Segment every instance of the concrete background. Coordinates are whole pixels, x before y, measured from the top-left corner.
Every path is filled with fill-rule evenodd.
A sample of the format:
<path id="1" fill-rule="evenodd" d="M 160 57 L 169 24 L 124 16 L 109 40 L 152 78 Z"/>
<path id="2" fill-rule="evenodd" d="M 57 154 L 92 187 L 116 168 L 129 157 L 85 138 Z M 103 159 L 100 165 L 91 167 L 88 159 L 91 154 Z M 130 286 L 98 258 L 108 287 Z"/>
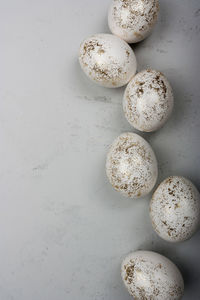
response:
<path id="1" fill-rule="evenodd" d="M 120 266 L 122 258 L 132 250 L 149 249 L 154 250 L 165 255 L 177 264 L 182 272 L 185 280 L 185 293 L 184 300 L 200 300 L 200 231 L 190 240 L 180 244 L 171 244 L 163 241 L 153 232 L 148 215 L 148 207 L 150 196 L 136 201 L 124 198 L 112 189 L 106 179 L 104 164 L 109 144 L 122 132 L 133 130 L 124 117 L 121 104 L 124 88 L 111 90 L 98 87 L 87 79 L 78 65 L 77 56 L 80 41 L 93 33 L 109 32 L 107 25 L 107 11 L 110 1 L 79 0 L 0 0 L 0 191 L 0 300 L 127 300 L 131 298 L 124 288 L 120 276 Z M 150 37 L 143 42 L 134 46 L 139 71 L 150 66 L 165 73 L 174 88 L 175 108 L 172 116 L 165 126 L 157 132 L 143 135 L 150 143 L 154 149 L 159 162 L 159 178 L 158 183 L 169 175 L 177 174 L 189 177 L 200 189 L 200 138 L 199 134 L 200 122 L 199 79 L 200 61 L 199 57 L 200 45 L 200 0 L 161 0 L 161 10 L 158 24 Z"/>

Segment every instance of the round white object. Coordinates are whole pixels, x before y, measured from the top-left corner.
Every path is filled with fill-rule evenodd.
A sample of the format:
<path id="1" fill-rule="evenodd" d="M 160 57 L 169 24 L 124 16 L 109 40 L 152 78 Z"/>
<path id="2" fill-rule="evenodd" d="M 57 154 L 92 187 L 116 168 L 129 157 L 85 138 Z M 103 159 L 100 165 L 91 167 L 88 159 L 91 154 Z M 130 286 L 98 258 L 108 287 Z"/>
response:
<path id="1" fill-rule="evenodd" d="M 117 137 L 111 146 L 107 156 L 106 165 L 106 170 L 107 176 L 111 184 L 116 190 L 121 192 L 125 196 L 133 198 L 138 198 L 144 196 L 150 192 L 154 186 L 156 182 L 158 173 L 157 161 L 154 153 L 150 145 L 143 138 L 138 135 L 134 133 L 124 133 Z"/>
<path id="2" fill-rule="evenodd" d="M 157 130 L 162 127 L 169 117 L 172 111 L 174 102 L 172 90 L 170 84 L 166 78 L 161 72 L 153 70 L 148 69 L 140 72 L 135 75 L 126 88 L 124 95 L 123 102 L 123 108 L 125 116 L 130 124 L 135 128 L 141 131 L 147 132 L 151 132 Z"/>
<path id="3" fill-rule="evenodd" d="M 129 43 L 135 43 L 141 41 L 147 37 L 152 31 L 153 27 L 157 20 L 159 9 L 159 0 L 112 0 L 112 2 L 108 14 L 108 24 L 110 29 L 112 33 L 118 36 L 122 39 Z"/>
<path id="4" fill-rule="evenodd" d="M 157 253 L 150 251 L 137 251 L 128 255 L 124 260 L 121 267 L 121 273 L 123 281 L 130 294 L 136 299 L 141 300 L 145 299 L 164 300 L 179 300 L 182 298 L 184 290 L 184 282 L 181 274 L 178 268 L 170 260 L 163 256 Z"/>
<path id="5" fill-rule="evenodd" d="M 150 203 L 150 215 L 153 227 L 159 236 L 165 240 L 172 242 L 178 242 L 183 241 L 190 238 L 197 230 L 200 224 L 200 195 L 198 191 L 191 181 L 183 177 L 179 176 L 171 176 L 164 180 L 158 187 L 154 193 L 152 199 Z"/>
<path id="6" fill-rule="evenodd" d="M 82 68 L 85 73 L 89 78 L 102 86 L 112 88 L 119 87 L 123 86 L 129 82 L 136 72 L 137 64 L 135 55 L 133 51 L 129 45 L 124 41 L 117 37 L 111 34 L 97 34 L 88 38 L 83 41 L 80 47 L 79 57 L 79 61 Z"/>

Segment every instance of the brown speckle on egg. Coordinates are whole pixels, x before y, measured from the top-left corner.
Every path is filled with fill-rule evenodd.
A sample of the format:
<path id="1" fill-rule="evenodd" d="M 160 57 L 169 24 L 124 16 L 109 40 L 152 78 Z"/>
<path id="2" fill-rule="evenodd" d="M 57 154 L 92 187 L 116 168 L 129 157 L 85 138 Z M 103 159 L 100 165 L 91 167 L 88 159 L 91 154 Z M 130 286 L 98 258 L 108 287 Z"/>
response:
<path id="1" fill-rule="evenodd" d="M 130 124 L 135 128 L 141 131 L 149 132 L 154 131 L 162 127 L 169 117 L 172 111 L 174 101 L 173 96 L 172 89 L 167 79 L 161 72 L 149 69 L 140 72 L 135 75 L 129 83 L 125 91 L 123 101 L 123 108 L 125 116 Z"/>
<path id="2" fill-rule="evenodd" d="M 200 195 L 198 191 L 191 181 L 183 177 L 179 176 L 170 176 L 161 183 L 156 190 L 153 195 L 150 204 L 150 214 L 152 225 L 154 229 L 160 237 L 168 241 L 174 242 L 178 242 L 183 241 L 190 238 L 196 231 L 200 225 Z"/>
<path id="3" fill-rule="evenodd" d="M 184 284 L 182 276 L 178 269 L 170 260 L 163 256 L 157 253 L 150 251 L 137 251 L 130 254 L 126 257 L 122 263 L 121 269 L 121 273 L 122 279 L 126 287 L 131 295 L 136 299 L 143 300 L 145 299 L 150 300 L 150 299 L 155 300 L 179 300 L 182 298 L 184 289 Z"/>
<path id="4" fill-rule="evenodd" d="M 138 135 L 134 133 L 124 133 L 119 136 L 112 144 L 108 153 L 106 163 L 106 172 L 109 180 L 112 185 L 116 190 L 121 192 L 125 196 L 136 198 L 143 196 L 149 193 L 152 189 L 157 179 L 157 163 L 155 155 L 152 149 L 148 143 L 144 139 Z"/>
<path id="5" fill-rule="evenodd" d="M 147 37 L 151 32 L 155 23 L 156 23 L 159 10 L 159 4 L 158 0 L 113 0 L 110 7 L 108 14 L 108 21 L 109 27 L 112 33 L 118 36 L 124 40 L 129 43 L 135 43 L 140 41 Z"/>
<path id="6" fill-rule="evenodd" d="M 79 57 L 79 61 L 82 68 L 85 73 L 90 79 L 103 86 L 108 87 L 119 87 L 124 85 L 128 83 L 135 73 L 137 64 L 135 56 L 133 51 L 127 43 L 119 38 L 111 34 L 97 34 L 88 38 L 83 41 L 80 47 Z"/>

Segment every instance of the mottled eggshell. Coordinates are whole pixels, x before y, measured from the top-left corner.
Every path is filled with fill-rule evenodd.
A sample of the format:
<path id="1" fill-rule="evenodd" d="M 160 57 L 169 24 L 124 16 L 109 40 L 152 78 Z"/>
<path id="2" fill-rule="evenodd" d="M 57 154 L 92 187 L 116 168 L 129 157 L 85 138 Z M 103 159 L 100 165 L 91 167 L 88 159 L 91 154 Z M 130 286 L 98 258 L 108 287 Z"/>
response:
<path id="1" fill-rule="evenodd" d="M 128 255 L 124 260 L 122 264 L 121 271 L 122 278 L 125 285 L 129 292 L 135 299 L 142 300 L 146 299 L 159 300 L 178 300 L 182 298 L 184 290 L 184 284 L 182 276 L 175 264 L 165 257 L 157 253 L 150 251 L 137 251 Z"/>
<path id="2" fill-rule="evenodd" d="M 102 86 L 112 88 L 116 87 L 120 87 L 128 83 L 133 76 L 136 72 L 137 65 L 136 60 L 135 54 L 131 48 L 126 42 L 115 36 L 111 34 L 97 34 L 88 38 L 83 41 L 80 47 L 79 57 L 79 61 L 82 68 L 85 73 L 89 78 Z"/>
<path id="3" fill-rule="evenodd" d="M 153 227 L 159 236 L 165 240 L 172 242 L 178 242 L 183 241 L 190 238 L 196 231 L 199 227 L 200 223 L 200 195 L 198 191 L 191 181 L 183 177 L 179 176 L 171 176 L 163 181 L 158 187 L 154 193 L 152 199 L 150 203 L 150 215 Z"/>
<path id="4" fill-rule="evenodd" d="M 126 88 L 124 95 L 123 102 L 123 108 L 125 116 L 130 124 L 135 128 L 141 131 L 147 132 L 151 132 L 161 128 L 168 119 L 172 111 L 174 102 L 172 90 L 170 84 L 166 78 L 161 72 L 153 70 L 148 69 L 140 72 L 135 75 Z"/>
<path id="5" fill-rule="evenodd" d="M 110 29 L 112 33 L 118 36 L 124 40 L 129 43 L 135 43 L 141 41 L 147 37 L 151 32 L 155 23 L 156 23 L 159 10 L 159 0 L 113 0 L 110 7 L 108 14 L 108 24 Z"/>
<path id="6" fill-rule="evenodd" d="M 111 146 L 107 156 L 106 165 L 106 170 L 107 176 L 111 184 L 116 190 L 121 192 L 124 195 L 133 198 L 138 198 L 144 196 L 150 192 L 156 183 L 158 171 L 157 165 L 157 161 L 154 153 L 151 147 L 143 138 L 138 135 L 134 133 L 124 133 L 117 137 Z"/>

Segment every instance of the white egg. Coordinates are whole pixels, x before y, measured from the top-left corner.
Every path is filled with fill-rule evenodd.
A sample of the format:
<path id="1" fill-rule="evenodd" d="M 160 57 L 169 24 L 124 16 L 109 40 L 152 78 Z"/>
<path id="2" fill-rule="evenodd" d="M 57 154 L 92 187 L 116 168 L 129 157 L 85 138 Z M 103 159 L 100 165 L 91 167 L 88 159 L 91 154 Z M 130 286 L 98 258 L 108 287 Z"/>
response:
<path id="1" fill-rule="evenodd" d="M 123 108 L 125 116 L 130 124 L 135 128 L 141 131 L 148 132 L 154 131 L 162 127 L 169 117 L 172 111 L 174 102 L 173 97 L 172 89 L 167 79 L 161 72 L 153 70 L 148 69 L 140 72 L 135 75 L 126 88 L 124 95 L 123 102 Z"/>
<path id="2" fill-rule="evenodd" d="M 128 255 L 124 260 L 122 264 L 121 271 L 122 278 L 125 285 L 129 292 L 135 299 L 142 300 L 146 299 L 147 300 L 178 300 L 182 298 L 184 290 L 184 282 L 181 274 L 178 268 L 170 260 L 163 256 L 157 253 L 150 251 L 137 251 Z"/>
<path id="3" fill-rule="evenodd" d="M 183 241 L 190 238 L 196 231 L 199 227 L 200 223 L 200 195 L 198 191 L 191 181 L 183 177 L 179 176 L 171 176 L 163 181 L 158 187 L 154 193 L 152 199 L 150 203 L 150 215 L 153 227 L 159 236 L 165 240 L 172 242 L 178 242 Z"/>
<path id="4" fill-rule="evenodd" d="M 113 0 L 110 7 L 108 14 L 108 24 L 110 29 L 112 33 L 118 36 L 124 40 L 129 43 L 135 43 L 141 41 L 147 37 L 152 31 L 153 27 L 157 20 L 159 9 L 159 0 Z"/>
<path id="5" fill-rule="evenodd" d="M 150 145 L 143 138 L 138 135 L 134 133 L 124 133 L 116 138 L 111 146 L 107 156 L 106 165 L 106 170 L 107 176 L 111 184 L 116 190 L 121 192 L 125 196 L 133 198 L 138 198 L 144 196 L 150 192 L 154 186 L 156 182 L 158 173 L 157 162 L 155 155 Z"/>
<path id="6" fill-rule="evenodd" d="M 79 61 L 82 68 L 85 73 L 89 78 L 102 86 L 112 88 L 116 87 L 120 87 L 128 83 L 133 76 L 136 72 L 137 65 L 136 60 L 135 54 L 131 48 L 126 42 L 115 36 L 111 34 L 97 34 L 88 38 L 83 41 L 80 47 L 79 57 Z"/>

